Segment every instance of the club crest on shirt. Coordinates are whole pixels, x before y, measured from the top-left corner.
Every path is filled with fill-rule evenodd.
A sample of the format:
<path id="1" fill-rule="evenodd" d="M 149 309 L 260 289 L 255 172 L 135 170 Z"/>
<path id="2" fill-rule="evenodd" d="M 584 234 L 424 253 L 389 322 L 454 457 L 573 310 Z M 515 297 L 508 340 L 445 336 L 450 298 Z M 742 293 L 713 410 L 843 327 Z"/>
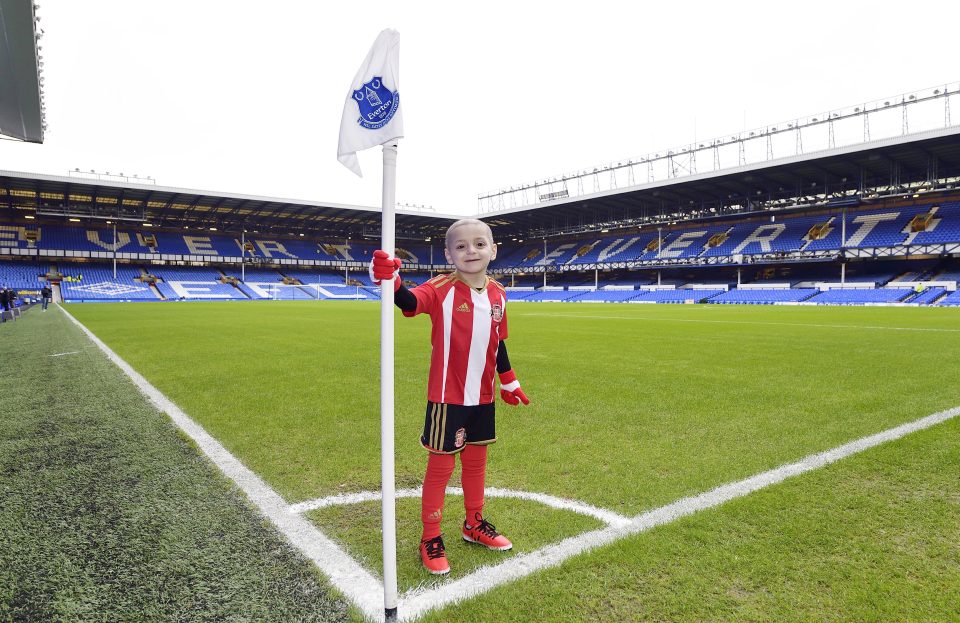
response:
<path id="1" fill-rule="evenodd" d="M 465 428 L 461 428 L 456 431 L 455 436 L 454 443 L 454 447 L 459 448 L 463 446 L 465 442 L 465 437 L 466 433 Z"/>
<path id="2" fill-rule="evenodd" d="M 367 129 L 374 130 L 381 128 L 391 120 L 398 109 L 399 101 L 399 91 L 392 91 L 383 84 L 382 77 L 376 76 L 353 92 L 353 98 L 358 104 L 360 116 L 358 120 L 359 125 Z"/>
<path id="3" fill-rule="evenodd" d="M 499 304 L 495 304 L 491 307 L 490 314 L 493 321 L 498 323 L 502 320 L 503 316 L 503 307 Z"/>

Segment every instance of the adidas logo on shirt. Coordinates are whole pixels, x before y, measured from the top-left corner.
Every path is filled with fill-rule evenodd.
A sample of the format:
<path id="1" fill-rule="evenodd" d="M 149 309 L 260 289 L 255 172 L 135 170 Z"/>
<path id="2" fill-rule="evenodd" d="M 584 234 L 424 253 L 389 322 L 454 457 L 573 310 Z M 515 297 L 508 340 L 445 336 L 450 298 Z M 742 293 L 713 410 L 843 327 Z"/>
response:
<path id="1" fill-rule="evenodd" d="M 469 305 L 465 302 L 463 302 L 457 309 L 458 312 L 465 312 L 469 313 L 471 310 Z"/>

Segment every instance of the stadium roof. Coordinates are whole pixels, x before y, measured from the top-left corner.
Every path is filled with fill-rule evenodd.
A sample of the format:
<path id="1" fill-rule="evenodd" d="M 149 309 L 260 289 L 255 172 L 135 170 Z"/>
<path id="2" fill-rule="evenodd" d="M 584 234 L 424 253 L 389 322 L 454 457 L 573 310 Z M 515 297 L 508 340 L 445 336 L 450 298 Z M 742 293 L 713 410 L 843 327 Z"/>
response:
<path id="1" fill-rule="evenodd" d="M 230 193 L 224 193 L 158 186 L 141 181 L 107 180 L 6 171 L 0 171 L 0 199 L 8 217 L 21 218 L 26 215 L 140 222 L 147 222 L 156 227 L 215 227 L 219 231 L 264 230 L 279 234 L 309 234 L 315 236 L 379 236 L 382 213 L 379 208 Z M 440 234 L 459 216 L 397 209 L 396 214 L 397 237 L 421 239 Z"/>
<path id="2" fill-rule="evenodd" d="M 35 26 L 34 4 L 32 0 L 0 0 L 0 53 L 0 134 L 31 142 L 43 143 L 45 129 L 40 78 L 40 64 Z"/>
<path id="3" fill-rule="evenodd" d="M 760 210 L 804 209 L 817 205 L 857 205 L 877 198 L 960 186 L 960 126 L 946 128 L 847 146 L 733 168 L 644 184 L 627 188 L 550 201 L 524 207 L 484 213 L 480 217 L 496 227 L 499 235 L 550 236 L 692 218 L 707 218 Z"/>

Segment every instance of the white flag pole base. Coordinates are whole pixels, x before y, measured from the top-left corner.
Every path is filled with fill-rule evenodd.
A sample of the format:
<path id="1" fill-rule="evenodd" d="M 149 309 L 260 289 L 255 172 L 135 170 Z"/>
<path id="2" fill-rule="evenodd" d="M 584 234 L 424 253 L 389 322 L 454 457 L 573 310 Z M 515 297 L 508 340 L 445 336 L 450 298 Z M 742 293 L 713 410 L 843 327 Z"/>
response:
<path id="1" fill-rule="evenodd" d="M 397 607 L 398 599 L 396 549 L 396 520 L 394 404 L 394 284 L 392 279 L 381 281 L 381 469 L 382 503 L 383 567 L 385 621 L 397 622 Z M 395 198 L 397 151 L 398 140 L 394 139 L 383 145 L 382 236 L 381 248 L 392 256 L 395 252 Z"/>

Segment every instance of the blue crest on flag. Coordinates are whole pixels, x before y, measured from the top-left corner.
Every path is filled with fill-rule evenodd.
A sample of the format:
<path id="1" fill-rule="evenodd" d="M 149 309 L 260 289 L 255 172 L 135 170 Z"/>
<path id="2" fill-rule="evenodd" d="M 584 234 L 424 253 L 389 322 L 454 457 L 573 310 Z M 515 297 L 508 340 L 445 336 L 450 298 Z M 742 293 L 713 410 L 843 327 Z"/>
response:
<path id="1" fill-rule="evenodd" d="M 360 116 L 357 122 L 364 128 L 374 130 L 381 128 L 391 120 L 399 106 L 399 91 L 392 91 L 383 84 L 382 77 L 377 76 L 363 84 L 361 88 L 353 91 L 353 98 L 358 104 Z"/>

